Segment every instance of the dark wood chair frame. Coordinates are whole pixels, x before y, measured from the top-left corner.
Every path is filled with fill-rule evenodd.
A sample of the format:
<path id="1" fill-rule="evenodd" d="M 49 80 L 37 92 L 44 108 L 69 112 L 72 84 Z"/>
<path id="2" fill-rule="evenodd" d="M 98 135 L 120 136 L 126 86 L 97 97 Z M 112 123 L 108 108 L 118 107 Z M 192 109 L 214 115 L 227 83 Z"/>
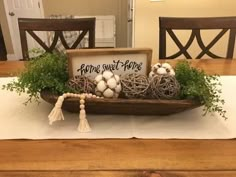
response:
<path id="1" fill-rule="evenodd" d="M 236 24 L 236 17 L 216 17 L 194 18 L 189 18 L 167 17 L 159 17 L 160 32 L 159 33 L 159 59 L 173 59 L 178 57 L 183 54 L 187 59 L 192 59 L 191 55 L 189 54 L 188 49 L 191 45 L 194 39 L 196 38 L 198 44 L 202 51 L 194 58 L 198 59 L 202 58 L 205 54 L 212 58 L 225 58 L 232 59 L 234 51 L 235 46 Z M 219 56 L 211 52 L 210 50 L 224 35 L 229 30 L 229 34 L 226 57 Z M 222 29 L 216 36 L 209 44 L 205 45 L 202 39 L 201 30 L 213 30 L 216 29 Z M 167 32 L 180 50 L 171 56 L 167 56 L 166 52 L 167 48 L 166 43 L 166 36 Z M 185 45 L 182 44 L 173 31 L 174 30 L 192 30 L 191 34 L 188 41 Z"/>
<path id="2" fill-rule="evenodd" d="M 95 23 L 96 19 L 94 18 L 89 18 L 67 19 L 47 19 L 25 18 L 19 18 L 18 20 L 20 35 L 22 50 L 23 60 L 27 60 L 29 57 L 28 52 L 28 48 L 26 32 L 31 35 L 36 42 L 47 52 L 51 52 L 54 50 L 59 39 L 61 40 L 61 42 L 65 49 L 73 49 L 77 47 L 88 32 L 88 48 L 94 48 L 95 46 Z M 47 46 L 37 35 L 34 31 L 53 31 L 55 32 L 54 37 L 50 46 Z M 73 46 L 68 46 L 63 34 L 63 31 L 78 31 L 82 32 L 78 35 L 78 37 L 72 45 Z"/>

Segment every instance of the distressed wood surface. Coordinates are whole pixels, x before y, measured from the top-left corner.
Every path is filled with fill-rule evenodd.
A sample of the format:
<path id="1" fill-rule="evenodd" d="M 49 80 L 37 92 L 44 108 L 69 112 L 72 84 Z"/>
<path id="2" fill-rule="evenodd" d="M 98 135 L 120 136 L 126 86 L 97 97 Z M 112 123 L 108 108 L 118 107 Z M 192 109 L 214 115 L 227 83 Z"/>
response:
<path id="1" fill-rule="evenodd" d="M 106 139 L 104 140 L 27 140 L 18 140 L 0 141 L 0 170 L 56 170 L 145 170 L 214 170 L 236 170 L 236 140 L 159 140 L 155 139 L 151 140 L 133 139 Z"/>
<path id="2" fill-rule="evenodd" d="M 21 61 L 0 61 L 0 77 L 6 77 L 17 76 L 19 73 L 20 72 L 23 70 L 24 70 L 25 62 Z"/>
<path id="3" fill-rule="evenodd" d="M 228 171 L 224 172 L 220 171 L 208 172 L 200 172 L 198 171 L 194 172 L 190 171 L 176 172 L 177 171 L 169 172 L 162 172 L 162 171 L 151 174 L 147 176 L 141 171 L 67 171 L 69 172 L 63 171 L 57 171 L 51 172 L 43 171 L 45 172 L 39 171 L 30 172 L 26 171 L 22 171 L 24 172 L 4 172 L 0 173 L 0 177 L 102 177 L 153 177 L 161 177 L 157 175 L 159 174 L 163 177 L 234 177 L 236 176 L 236 172 Z"/>
<path id="4" fill-rule="evenodd" d="M 187 61 L 191 62 L 192 66 L 195 67 L 202 69 L 207 73 L 210 74 L 227 75 L 236 75 L 236 60 L 234 59 L 230 60 L 232 59 L 192 59 L 194 60 L 189 60 Z M 160 60 L 160 62 L 167 62 L 174 66 L 179 60 L 177 59 L 173 60 Z"/>

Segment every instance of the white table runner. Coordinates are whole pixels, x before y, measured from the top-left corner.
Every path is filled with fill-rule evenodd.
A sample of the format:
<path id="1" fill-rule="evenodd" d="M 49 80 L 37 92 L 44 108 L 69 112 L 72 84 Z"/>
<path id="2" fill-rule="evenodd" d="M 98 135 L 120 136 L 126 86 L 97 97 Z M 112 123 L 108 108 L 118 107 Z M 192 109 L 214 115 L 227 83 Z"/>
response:
<path id="1" fill-rule="evenodd" d="M 42 100 L 40 104 L 34 103 L 26 105 L 21 104 L 27 100 L 27 95 L 23 94 L 19 96 L 14 92 L 4 90 L 0 90 L 0 139 L 94 139 L 117 138 L 130 138 L 134 137 L 139 138 L 149 138 L 170 139 L 174 138 L 189 139 L 228 139 L 236 137 L 236 100 L 235 96 L 236 86 L 236 76 L 221 76 L 222 90 L 222 97 L 225 99 L 226 103 L 224 107 L 227 111 L 228 120 L 225 120 L 216 114 L 208 115 L 202 118 L 202 107 L 169 116 L 144 116 L 112 115 L 94 115 L 88 114 L 87 118 L 92 128 L 92 131 L 88 133 L 81 133 L 76 130 L 79 122 L 79 115 L 70 113 L 64 111 L 65 120 L 63 121 L 57 122 L 50 126 L 47 117 L 53 107 L 53 106 Z M 14 78 L 0 78 L 0 89 L 3 85 L 9 82 Z"/>

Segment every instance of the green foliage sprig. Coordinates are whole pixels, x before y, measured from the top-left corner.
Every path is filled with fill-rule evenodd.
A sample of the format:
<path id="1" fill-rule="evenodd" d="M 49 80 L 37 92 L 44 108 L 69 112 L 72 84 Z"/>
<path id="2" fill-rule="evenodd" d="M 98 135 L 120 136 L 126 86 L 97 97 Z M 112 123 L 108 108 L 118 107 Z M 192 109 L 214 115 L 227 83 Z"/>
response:
<path id="1" fill-rule="evenodd" d="M 221 84 L 219 81 L 219 77 L 216 75 L 208 75 L 202 70 L 200 70 L 190 66 L 190 64 L 188 61 L 184 60 L 185 61 L 179 61 L 176 65 L 175 70 L 176 74 L 176 78 L 180 84 L 181 87 L 180 92 L 180 99 L 193 99 L 198 101 L 202 104 L 204 105 L 204 115 L 211 112 L 217 112 L 225 119 L 227 119 L 226 115 L 226 111 L 223 109 L 222 105 L 224 104 L 224 100 L 220 98 L 221 90 Z"/>
<path id="2" fill-rule="evenodd" d="M 34 100 L 38 101 L 40 92 L 45 89 L 48 89 L 54 93 L 59 93 L 57 94 L 63 93 L 69 91 L 65 83 L 68 81 L 67 60 L 65 55 L 56 53 L 46 53 L 42 54 L 41 51 L 34 51 L 38 56 L 34 58 L 27 62 L 25 70 L 21 73 L 17 79 L 3 86 L 3 88 L 11 91 L 15 91 L 19 94 L 23 93 L 27 93 L 29 95 L 29 99 L 25 103 L 25 104 Z"/>

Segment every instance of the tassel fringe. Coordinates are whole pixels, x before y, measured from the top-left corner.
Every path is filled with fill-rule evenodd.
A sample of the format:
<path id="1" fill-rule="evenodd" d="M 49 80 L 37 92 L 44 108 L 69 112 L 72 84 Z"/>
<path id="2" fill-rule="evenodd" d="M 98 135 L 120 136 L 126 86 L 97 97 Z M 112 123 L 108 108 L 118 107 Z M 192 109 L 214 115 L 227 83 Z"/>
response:
<path id="1" fill-rule="evenodd" d="M 49 123 L 51 126 L 53 122 L 61 120 L 64 120 L 64 116 L 61 109 L 62 103 L 63 105 L 64 97 L 62 96 L 60 96 L 57 101 L 55 105 L 55 106 L 51 112 L 48 117 L 49 119 Z"/>
<path id="2" fill-rule="evenodd" d="M 78 129 L 79 132 L 83 132 L 84 133 L 92 131 L 91 130 L 90 126 L 87 119 L 86 118 L 86 114 L 84 110 L 81 110 L 80 113 L 80 117 L 79 115 L 80 120 L 79 124 Z"/>

